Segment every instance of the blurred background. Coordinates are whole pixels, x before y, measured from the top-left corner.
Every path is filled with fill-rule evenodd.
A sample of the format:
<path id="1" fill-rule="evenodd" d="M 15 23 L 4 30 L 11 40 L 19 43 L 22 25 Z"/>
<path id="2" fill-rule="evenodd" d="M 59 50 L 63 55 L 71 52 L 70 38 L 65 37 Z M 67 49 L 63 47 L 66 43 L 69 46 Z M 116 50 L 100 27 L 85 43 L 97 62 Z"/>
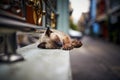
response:
<path id="1" fill-rule="evenodd" d="M 120 11 L 119 13 L 120 7 L 120 1 L 118 0 L 113 1 L 115 0 L 83 0 L 85 1 L 80 0 L 78 1 L 74 0 L 70 0 L 70 4 L 73 9 L 73 12 L 70 18 L 71 22 L 70 20 L 70 26 L 73 30 L 74 29 L 78 30 L 84 34 L 94 37 L 98 37 L 105 40 L 110 41 L 113 43 L 116 43 L 118 45 L 120 42 L 120 33 L 119 29 L 120 31 L 119 25 L 120 27 L 119 19 L 120 21 Z M 73 21 L 74 25 L 71 24 Z"/>
<path id="2" fill-rule="evenodd" d="M 73 30 L 75 30 L 75 33 L 74 37 L 76 34 L 78 38 L 79 36 L 81 41 L 82 41 L 83 45 L 80 49 L 75 49 L 71 51 L 70 52 L 70 56 L 71 66 L 72 70 L 73 80 L 120 80 L 120 63 L 119 65 L 120 57 L 120 0 L 70 0 L 70 9 L 72 12 L 71 16 L 70 17 L 70 28 Z M 70 35 L 72 35 L 74 34 L 71 30 Z"/>

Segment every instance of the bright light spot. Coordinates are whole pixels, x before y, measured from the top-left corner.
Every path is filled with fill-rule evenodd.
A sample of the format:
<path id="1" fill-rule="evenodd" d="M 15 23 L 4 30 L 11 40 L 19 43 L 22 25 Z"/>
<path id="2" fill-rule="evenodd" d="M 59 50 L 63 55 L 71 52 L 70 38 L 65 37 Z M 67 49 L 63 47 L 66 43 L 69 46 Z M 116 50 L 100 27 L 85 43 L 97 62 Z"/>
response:
<path id="1" fill-rule="evenodd" d="M 87 0 L 70 0 L 72 8 L 73 8 L 73 12 L 72 15 L 74 19 L 73 19 L 76 24 L 78 20 L 79 20 L 82 13 L 83 12 L 88 12 L 89 8 L 89 2 L 91 1 Z"/>

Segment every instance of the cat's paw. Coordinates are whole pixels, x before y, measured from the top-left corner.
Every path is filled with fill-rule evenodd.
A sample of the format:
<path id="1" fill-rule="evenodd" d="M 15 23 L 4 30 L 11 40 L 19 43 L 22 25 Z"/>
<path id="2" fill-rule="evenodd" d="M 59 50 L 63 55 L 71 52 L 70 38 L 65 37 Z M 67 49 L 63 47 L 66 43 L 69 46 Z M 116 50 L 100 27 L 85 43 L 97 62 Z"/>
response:
<path id="1" fill-rule="evenodd" d="M 63 45 L 62 49 L 65 50 L 72 50 L 73 48 L 73 46 L 69 44 L 65 45 Z"/>
<path id="2" fill-rule="evenodd" d="M 76 48 L 78 48 L 82 46 L 82 45 L 81 41 L 75 39 L 75 40 L 72 41 L 72 46 Z"/>

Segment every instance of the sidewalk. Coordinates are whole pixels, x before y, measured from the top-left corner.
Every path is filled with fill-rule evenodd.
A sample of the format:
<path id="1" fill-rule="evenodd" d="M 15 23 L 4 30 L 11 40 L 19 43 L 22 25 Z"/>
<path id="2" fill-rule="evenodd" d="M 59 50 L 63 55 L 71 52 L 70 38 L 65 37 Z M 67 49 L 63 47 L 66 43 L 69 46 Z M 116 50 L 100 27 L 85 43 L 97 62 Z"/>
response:
<path id="1" fill-rule="evenodd" d="M 82 40 L 83 46 L 81 48 L 72 50 L 71 52 L 70 50 L 70 56 L 71 66 L 72 70 L 73 80 L 120 80 L 120 61 L 119 63 L 120 59 L 120 46 L 115 45 L 111 43 L 96 39 L 93 39 L 89 37 L 84 37 Z"/>
<path id="2" fill-rule="evenodd" d="M 0 80 L 71 80 L 71 72 L 69 58 L 69 51 L 67 51 L 56 49 L 41 49 L 37 48 L 37 45 L 39 45 L 35 43 L 30 45 L 17 49 L 17 52 L 22 55 L 25 59 L 24 61 L 8 64 L 6 63 L 7 64 L 3 63 L 0 63 Z"/>

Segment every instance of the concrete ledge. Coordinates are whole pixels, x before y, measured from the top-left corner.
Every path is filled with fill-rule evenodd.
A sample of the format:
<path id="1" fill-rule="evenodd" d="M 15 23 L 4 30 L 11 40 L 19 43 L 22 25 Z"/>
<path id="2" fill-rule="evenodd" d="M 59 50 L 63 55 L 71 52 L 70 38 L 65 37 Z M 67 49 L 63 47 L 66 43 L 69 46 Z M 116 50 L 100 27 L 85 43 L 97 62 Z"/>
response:
<path id="1" fill-rule="evenodd" d="M 18 53 L 23 55 L 25 59 L 25 61 L 11 64 L 0 64 L 0 80 L 69 80 L 73 79 L 71 77 L 71 72 L 69 58 L 69 51 L 60 50 L 54 49 L 50 50 L 52 49 L 41 49 L 37 48 L 37 44 L 33 44 L 19 49 L 17 51 Z"/>

